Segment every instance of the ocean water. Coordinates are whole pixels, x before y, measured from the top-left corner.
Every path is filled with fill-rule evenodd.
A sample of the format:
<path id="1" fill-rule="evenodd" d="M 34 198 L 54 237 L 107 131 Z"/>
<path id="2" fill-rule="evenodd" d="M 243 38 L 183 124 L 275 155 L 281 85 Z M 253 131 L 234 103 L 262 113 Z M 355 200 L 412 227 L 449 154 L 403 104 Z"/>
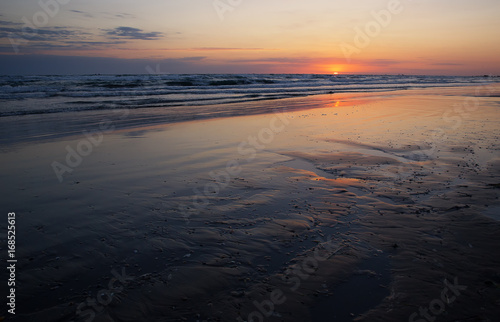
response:
<path id="1" fill-rule="evenodd" d="M 379 75 L 286 75 L 266 74 L 215 75 L 185 75 L 161 74 L 159 75 L 85 75 L 63 76 L 0 76 L 0 117 L 24 115 L 100 110 L 154 108 L 166 108 L 217 105 L 229 103 L 236 103 L 333 93 L 383 91 L 428 87 L 468 85 L 486 82 L 489 78 L 481 77 Z"/>

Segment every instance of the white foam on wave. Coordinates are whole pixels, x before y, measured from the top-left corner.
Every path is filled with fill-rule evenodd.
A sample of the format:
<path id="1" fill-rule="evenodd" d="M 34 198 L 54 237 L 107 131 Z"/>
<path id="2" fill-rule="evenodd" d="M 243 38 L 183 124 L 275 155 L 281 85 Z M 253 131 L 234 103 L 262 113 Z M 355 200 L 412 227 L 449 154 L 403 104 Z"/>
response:
<path id="1" fill-rule="evenodd" d="M 212 75 L 184 75 L 163 74 L 159 75 L 84 75 L 62 76 L 0 76 L 0 116 L 49 113 L 69 111 L 113 108 L 123 106 L 135 108 L 181 106 L 234 103 L 255 100 L 276 99 L 290 97 L 354 91 L 361 92 L 383 91 L 409 88 L 464 85 L 485 82 L 484 78 L 477 77 L 378 75 L 298 75 L 286 74 L 282 75 L 268 74 Z M 26 104 L 17 104 L 24 100 Z M 39 101 L 33 104 L 33 100 Z"/>

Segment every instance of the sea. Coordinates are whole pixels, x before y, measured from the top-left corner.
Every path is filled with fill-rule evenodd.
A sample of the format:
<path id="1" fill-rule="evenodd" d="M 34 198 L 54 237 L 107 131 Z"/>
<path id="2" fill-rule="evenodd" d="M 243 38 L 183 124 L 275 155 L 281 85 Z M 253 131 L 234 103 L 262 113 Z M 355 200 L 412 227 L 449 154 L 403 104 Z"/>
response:
<path id="1" fill-rule="evenodd" d="M 161 108 L 166 110 L 174 108 L 180 113 L 194 106 L 215 106 L 224 104 L 281 99 L 285 98 L 337 93 L 389 91 L 418 88 L 469 85 L 483 83 L 492 78 L 478 77 L 433 76 L 377 75 L 344 75 L 266 74 L 213 74 L 187 75 L 159 74 L 157 75 L 97 75 L 43 76 L 0 76 L 0 117 L 39 114 L 100 110 Z M 210 110 L 199 109 L 200 116 L 210 114 Z M 241 114 L 241 105 L 235 105 L 237 115 Z"/>

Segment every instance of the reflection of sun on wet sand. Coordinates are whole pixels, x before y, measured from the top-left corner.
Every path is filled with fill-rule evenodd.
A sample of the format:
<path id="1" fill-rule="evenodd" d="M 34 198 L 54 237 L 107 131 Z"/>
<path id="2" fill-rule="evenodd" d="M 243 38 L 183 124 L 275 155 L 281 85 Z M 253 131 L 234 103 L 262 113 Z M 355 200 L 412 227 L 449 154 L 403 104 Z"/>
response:
<path id="1" fill-rule="evenodd" d="M 115 301 L 96 312 L 96 321 L 184 320 L 231 321 L 407 321 L 438 317 L 446 320 L 495 318 L 498 312 L 500 291 L 499 230 L 498 216 L 500 175 L 498 97 L 482 97 L 475 113 L 461 118 L 460 127 L 443 120 L 443 113 L 473 92 L 469 87 L 370 94 L 355 98 L 331 95 L 289 100 L 290 104 L 317 104 L 318 108 L 284 113 L 290 124 L 265 143 L 260 140 L 255 159 L 238 153 L 238 145 L 268 126 L 272 114 L 172 124 L 128 136 L 126 131 L 108 135 L 100 148 L 48 198 L 43 190 L 54 181 L 50 174 L 35 176 L 26 194 L 40 194 L 48 206 L 37 210 L 43 219 L 24 229 L 24 240 L 38 240 L 25 250 L 35 260 L 21 269 L 31 292 L 19 296 L 27 302 L 34 297 L 42 298 L 26 317 L 74 318 L 77 305 L 103 288 L 98 282 L 110 280 L 110 269 L 124 267 L 134 277 Z M 62 147 L 68 142 L 48 142 L 41 150 L 27 145 L 14 153 L 25 155 L 38 151 L 39 159 L 30 161 L 34 167 L 51 164 L 42 152 Z M 48 212 L 66 198 L 73 201 L 73 215 Z M 232 160 L 237 162 L 240 171 L 228 178 L 218 177 Z M 178 205 L 194 208 L 187 223 Z M 205 200 L 196 208 L 192 203 L 197 194 Z M 56 234 L 65 246 L 51 241 Z"/>

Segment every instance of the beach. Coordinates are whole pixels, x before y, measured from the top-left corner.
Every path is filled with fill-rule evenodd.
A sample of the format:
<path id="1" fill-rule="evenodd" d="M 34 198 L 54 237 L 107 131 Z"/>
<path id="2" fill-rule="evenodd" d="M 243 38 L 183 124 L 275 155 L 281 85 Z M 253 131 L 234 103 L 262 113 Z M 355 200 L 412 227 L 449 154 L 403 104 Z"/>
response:
<path id="1" fill-rule="evenodd" d="M 235 102 L 217 105 L 204 117 L 175 119 L 160 108 L 98 110 L 26 115 L 11 115 L 0 118 L 2 138 L 0 147 L 2 171 L 1 210 L 16 213 L 16 313 L 6 320 L 22 321 L 433 321 L 495 321 L 500 311 L 500 126 L 500 83 L 369 92 L 334 93 L 311 96 Z"/>

